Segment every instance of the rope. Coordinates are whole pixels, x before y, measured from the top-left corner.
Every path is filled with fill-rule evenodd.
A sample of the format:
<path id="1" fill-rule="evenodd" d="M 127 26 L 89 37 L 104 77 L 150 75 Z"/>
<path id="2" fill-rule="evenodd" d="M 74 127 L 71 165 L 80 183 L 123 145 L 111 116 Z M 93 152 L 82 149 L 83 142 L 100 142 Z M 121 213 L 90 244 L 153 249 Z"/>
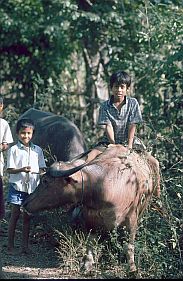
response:
<path id="1" fill-rule="evenodd" d="M 77 204 L 72 213 L 72 221 L 73 221 L 77 218 L 79 218 L 81 211 L 81 210 L 83 206 L 84 190 L 84 186 L 83 173 L 82 169 L 80 170 L 82 181 L 82 190 L 81 201 Z"/>
<path id="2" fill-rule="evenodd" d="M 82 182 L 82 194 L 81 201 L 80 205 L 83 205 L 84 191 L 84 186 L 83 173 L 82 169 L 79 171 L 81 172 Z"/>

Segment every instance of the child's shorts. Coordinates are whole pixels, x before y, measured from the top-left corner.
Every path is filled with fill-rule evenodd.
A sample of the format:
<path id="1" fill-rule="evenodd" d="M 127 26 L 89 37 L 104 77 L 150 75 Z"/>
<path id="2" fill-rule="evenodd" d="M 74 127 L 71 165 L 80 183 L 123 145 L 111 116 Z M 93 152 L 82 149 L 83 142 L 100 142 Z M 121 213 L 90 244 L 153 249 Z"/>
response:
<path id="1" fill-rule="evenodd" d="M 8 186 L 9 190 L 8 193 L 7 202 L 13 204 L 18 205 L 22 205 L 25 200 L 28 196 L 29 194 L 25 192 L 18 191 L 15 189 L 13 184 L 11 183 L 9 183 Z"/>

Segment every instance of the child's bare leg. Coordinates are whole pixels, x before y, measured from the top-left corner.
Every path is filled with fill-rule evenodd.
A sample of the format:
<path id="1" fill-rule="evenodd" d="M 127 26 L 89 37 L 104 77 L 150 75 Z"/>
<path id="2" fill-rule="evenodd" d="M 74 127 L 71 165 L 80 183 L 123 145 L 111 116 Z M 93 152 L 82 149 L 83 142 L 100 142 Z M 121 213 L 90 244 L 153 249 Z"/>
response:
<path id="1" fill-rule="evenodd" d="M 9 221 L 8 232 L 8 251 L 9 253 L 13 252 L 14 248 L 15 229 L 16 229 L 17 222 L 19 218 L 20 214 L 20 206 L 18 205 L 12 205 L 11 216 Z"/>
<path id="2" fill-rule="evenodd" d="M 28 244 L 29 237 L 30 227 L 30 218 L 31 218 L 28 214 L 24 212 L 23 215 L 23 226 L 22 241 L 22 253 L 29 253 Z"/>

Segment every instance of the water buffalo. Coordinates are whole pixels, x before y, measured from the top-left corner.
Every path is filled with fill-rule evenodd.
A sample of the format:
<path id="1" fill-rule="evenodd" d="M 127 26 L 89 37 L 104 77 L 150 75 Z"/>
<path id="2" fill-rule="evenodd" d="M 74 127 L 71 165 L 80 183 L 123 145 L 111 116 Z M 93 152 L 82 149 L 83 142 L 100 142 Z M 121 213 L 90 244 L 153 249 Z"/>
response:
<path id="1" fill-rule="evenodd" d="M 136 271 L 134 259 L 134 241 L 136 233 L 137 225 L 140 216 L 145 209 L 151 198 L 153 193 L 156 195 L 158 191 L 157 183 L 159 175 L 154 173 L 154 168 L 149 164 L 144 155 L 142 157 L 138 154 L 134 152 L 129 153 L 127 149 L 121 145 L 110 145 L 93 160 L 86 164 L 84 158 L 79 159 L 65 163 L 63 162 L 56 162 L 51 165 L 46 173 L 42 178 L 40 183 L 35 192 L 31 194 L 25 202 L 24 207 L 28 213 L 34 213 L 42 210 L 54 208 L 68 204 L 75 205 L 82 205 L 82 217 L 88 229 L 95 229 L 98 227 L 109 231 L 119 226 L 124 226 L 129 234 L 127 257 L 130 271 Z"/>
<path id="2" fill-rule="evenodd" d="M 63 160 L 61 161 L 66 161 L 70 160 L 76 156 L 76 155 L 80 154 L 86 150 L 86 145 L 82 134 L 75 124 L 66 118 L 62 116 L 56 115 L 50 112 L 46 112 L 31 108 L 22 114 L 18 119 L 26 118 L 30 118 L 34 121 L 36 126 L 36 130 L 33 138 L 33 142 L 43 148 L 47 148 L 49 152 L 54 159 L 58 161 Z M 16 132 L 14 127 L 12 130 L 14 136 L 14 140 L 17 141 Z"/>

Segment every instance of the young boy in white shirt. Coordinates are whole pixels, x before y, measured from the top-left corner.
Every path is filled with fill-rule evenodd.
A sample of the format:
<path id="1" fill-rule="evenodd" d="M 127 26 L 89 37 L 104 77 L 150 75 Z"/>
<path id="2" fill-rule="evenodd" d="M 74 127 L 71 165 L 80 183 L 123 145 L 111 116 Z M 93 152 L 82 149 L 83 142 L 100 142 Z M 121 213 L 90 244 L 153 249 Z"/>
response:
<path id="1" fill-rule="evenodd" d="M 46 166 L 44 157 L 42 149 L 36 145 L 31 142 L 35 129 L 33 121 L 29 119 L 21 119 L 17 122 L 16 131 L 19 139 L 17 143 L 8 150 L 7 159 L 7 172 L 9 175 L 9 185 L 8 202 L 12 204 L 11 216 L 9 221 L 8 234 L 8 252 L 11 253 L 14 251 L 14 247 L 15 231 L 16 227 L 21 211 L 21 206 L 30 193 L 32 193 L 38 185 L 40 180 L 40 174 L 43 173 Z M 30 217 L 27 213 L 23 212 L 23 222 L 22 245 L 22 253 L 29 253 L 28 244 L 29 233 L 30 225 Z"/>

